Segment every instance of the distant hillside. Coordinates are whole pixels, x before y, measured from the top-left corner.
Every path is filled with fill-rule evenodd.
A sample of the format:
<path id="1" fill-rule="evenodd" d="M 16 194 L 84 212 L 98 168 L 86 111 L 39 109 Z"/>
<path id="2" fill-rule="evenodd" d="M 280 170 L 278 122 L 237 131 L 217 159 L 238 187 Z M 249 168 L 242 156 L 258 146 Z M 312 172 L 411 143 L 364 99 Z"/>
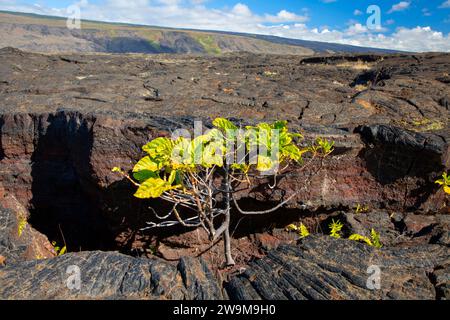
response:
<path id="1" fill-rule="evenodd" d="M 359 47 L 329 43 L 282 38 L 273 36 L 260 35 L 215 31 L 205 31 L 186 29 L 177 29 L 118 23 L 112 23 L 83 20 L 82 25 L 82 30 L 68 30 L 65 18 L 32 14 L 0 11 L 0 47 L 14 47 L 24 50 L 40 52 L 97 52 L 120 53 L 171 53 L 218 54 L 241 51 L 256 53 L 307 55 L 318 53 L 376 52 L 381 53 L 394 52 L 389 50 Z"/>

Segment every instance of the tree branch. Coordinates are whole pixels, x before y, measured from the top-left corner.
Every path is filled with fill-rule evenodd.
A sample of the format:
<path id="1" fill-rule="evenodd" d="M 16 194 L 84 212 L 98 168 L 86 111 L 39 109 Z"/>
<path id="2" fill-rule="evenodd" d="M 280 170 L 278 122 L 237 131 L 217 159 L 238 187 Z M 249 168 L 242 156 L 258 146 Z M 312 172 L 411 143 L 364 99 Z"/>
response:
<path id="1" fill-rule="evenodd" d="M 275 207 L 271 209 L 262 211 L 245 211 L 240 208 L 238 204 L 236 199 L 235 198 L 232 194 L 233 202 L 236 208 L 241 214 L 248 215 L 253 215 L 266 214 L 271 213 L 279 209 L 295 197 L 299 192 L 295 192 L 297 193 L 292 194 L 289 198 L 279 204 Z"/>

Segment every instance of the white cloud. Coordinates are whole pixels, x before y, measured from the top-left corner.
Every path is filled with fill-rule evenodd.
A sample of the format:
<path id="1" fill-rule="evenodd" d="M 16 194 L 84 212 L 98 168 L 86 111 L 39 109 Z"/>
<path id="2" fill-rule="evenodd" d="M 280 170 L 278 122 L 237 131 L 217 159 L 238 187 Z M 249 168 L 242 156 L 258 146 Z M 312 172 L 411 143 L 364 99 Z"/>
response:
<path id="1" fill-rule="evenodd" d="M 412 29 L 404 28 L 399 28 L 391 34 L 386 34 L 387 29 L 375 30 L 369 30 L 365 25 L 353 20 L 345 29 L 335 29 L 325 26 L 318 28 L 308 26 L 308 17 L 306 9 L 297 14 L 283 9 L 275 14 L 256 14 L 245 3 L 239 3 L 232 7 L 219 9 L 206 8 L 203 0 L 106 0 L 100 5 L 86 3 L 82 8 L 82 19 L 88 19 L 115 22 L 123 22 L 164 26 L 178 28 L 188 28 L 240 32 L 272 35 L 297 39 L 330 42 L 370 47 L 384 48 L 411 51 L 450 51 L 450 35 L 439 32 L 427 27 L 418 26 Z M 10 0 L 1 0 L 0 9 L 64 16 L 67 14 L 65 9 L 20 5 Z M 385 24 L 391 24 L 389 20 Z"/>
<path id="2" fill-rule="evenodd" d="M 390 10 L 387 12 L 390 13 L 398 11 L 402 11 L 408 9 L 411 3 L 407 1 L 402 1 L 397 4 L 394 4 Z"/>
<path id="3" fill-rule="evenodd" d="M 448 0 L 444 2 L 438 7 L 441 8 L 450 8 L 450 0 Z"/>
<path id="4" fill-rule="evenodd" d="M 355 9 L 353 13 L 355 16 L 363 15 L 363 12 L 357 9 Z"/>
<path id="5" fill-rule="evenodd" d="M 244 4 L 238 3 L 233 7 L 232 12 L 233 13 L 240 16 L 251 16 L 252 14 L 248 6 Z"/>

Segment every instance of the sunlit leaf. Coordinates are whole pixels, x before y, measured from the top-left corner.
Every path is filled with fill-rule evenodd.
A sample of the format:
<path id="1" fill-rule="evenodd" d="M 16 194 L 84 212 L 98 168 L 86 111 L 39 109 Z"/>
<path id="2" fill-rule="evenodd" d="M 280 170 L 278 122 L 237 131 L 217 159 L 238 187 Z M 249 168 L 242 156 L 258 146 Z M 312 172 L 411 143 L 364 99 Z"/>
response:
<path id="1" fill-rule="evenodd" d="M 143 158 L 134 166 L 133 171 L 133 172 L 137 172 L 145 170 L 150 171 L 157 171 L 161 168 L 161 164 L 153 161 L 149 156 L 146 156 Z"/>
<path id="2" fill-rule="evenodd" d="M 213 121 L 213 125 L 216 127 L 225 131 L 228 130 L 235 130 L 238 128 L 232 122 L 224 118 L 217 118 Z"/>
<path id="3" fill-rule="evenodd" d="M 177 187 L 172 187 L 170 183 L 160 178 L 151 178 L 142 183 L 134 195 L 135 197 L 143 199 L 150 198 L 157 198 L 161 196 L 164 192 L 172 189 Z"/>
<path id="4" fill-rule="evenodd" d="M 143 146 L 142 150 L 146 152 L 153 158 L 167 158 L 171 156 L 173 145 L 172 141 L 168 138 L 162 137 L 160 137 L 153 140 L 147 144 Z"/>
<path id="5" fill-rule="evenodd" d="M 357 234 L 352 234 L 349 238 L 349 240 L 360 241 L 364 242 L 370 246 L 373 246 L 372 241 L 367 237 Z"/>
<path id="6" fill-rule="evenodd" d="M 142 171 L 134 172 L 133 175 L 134 179 L 138 180 L 136 181 L 142 182 L 150 178 L 154 178 L 158 177 L 158 174 L 156 172 L 148 170 L 140 170 Z"/>

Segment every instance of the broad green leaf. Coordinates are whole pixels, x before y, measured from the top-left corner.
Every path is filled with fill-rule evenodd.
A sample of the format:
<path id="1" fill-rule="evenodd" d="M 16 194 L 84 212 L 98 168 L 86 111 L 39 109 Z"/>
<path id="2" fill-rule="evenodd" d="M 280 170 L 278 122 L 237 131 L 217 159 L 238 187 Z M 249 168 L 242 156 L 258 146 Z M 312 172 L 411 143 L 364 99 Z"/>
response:
<path id="1" fill-rule="evenodd" d="M 285 132 L 281 132 L 279 135 L 279 143 L 281 147 L 289 145 L 292 143 L 292 136 L 289 134 Z"/>
<path id="2" fill-rule="evenodd" d="M 173 145 L 172 141 L 168 138 L 162 137 L 160 137 L 155 139 L 148 143 L 149 144 L 144 145 L 142 149 L 146 152 L 153 158 L 160 158 L 160 157 L 168 159 L 171 156 Z"/>
<path id="3" fill-rule="evenodd" d="M 287 132 L 287 121 L 285 120 L 279 120 L 281 121 L 276 121 L 273 126 L 275 130 L 276 129 L 277 129 L 281 131 L 282 129 L 283 131 L 286 130 Z"/>
<path id="4" fill-rule="evenodd" d="M 266 156 L 258 155 L 257 164 L 257 165 L 256 169 L 259 171 L 266 171 L 270 170 L 274 167 L 274 163 L 270 157 Z"/>
<path id="5" fill-rule="evenodd" d="M 146 156 L 143 158 L 134 166 L 133 171 L 133 172 L 137 172 L 145 170 L 152 171 L 158 171 L 161 167 L 160 163 L 155 162 L 148 156 Z"/>
<path id="6" fill-rule="evenodd" d="M 202 164 L 207 167 L 211 167 L 213 165 L 217 165 L 215 166 L 222 167 L 223 165 L 223 161 L 222 150 L 220 149 L 220 145 L 216 144 L 210 144 L 205 147 L 203 154 L 202 160 Z"/>
<path id="7" fill-rule="evenodd" d="M 259 123 L 257 126 L 258 129 L 270 132 L 273 129 L 272 126 L 271 126 L 267 123 L 261 122 L 263 123 Z"/>
<path id="8" fill-rule="evenodd" d="M 216 127 L 225 131 L 228 130 L 235 130 L 238 128 L 233 123 L 228 120 L 224 118 L 217 118 L 213 121 L 213 125 Z"/>
<path id="9" fill-rule="evenodd" d="M 160 178 L 151 178 L 142 183 L 134 195 L 135 197 L 143 199 L 150 198 L 157 198 L 159 197 L 166 191 L 176 188 L 177 186 L 173 187 L 166 181 Z"/>
<path id="10" fill-rule="evenodd" d="M 154 178 L 158 177 L 158 174 L 156 172 L 148 170 L 142 170 L 140 171 L 134 172 L 133 175 L 134 179 L 141 183 L 150 178 Z"/>
<path id="11" fill-rule="evenodd" d="M 283 147 L 281 151 L 284 156 L 288 157 L 293 160 L 299 162 L 301 161 L 303 154 L 307 152 L 309 150 L 307 149 L 300 150 L 296 145 L 292 144 L 284 147 Z"/>
<path id="12" fill-rule="evenodd" d="M 445 193 L 450 194 L 450 186 L 444 186 L 443 189 Z"/>
<path id="13" fill-rule="evenodd" d="M 192 162 L 190 151 L 190 147 L 191 141 L 183 137 L 179 137 L 175 142 L 172 152 L 171 161 L 175 164 L 191 164 Z"/>

